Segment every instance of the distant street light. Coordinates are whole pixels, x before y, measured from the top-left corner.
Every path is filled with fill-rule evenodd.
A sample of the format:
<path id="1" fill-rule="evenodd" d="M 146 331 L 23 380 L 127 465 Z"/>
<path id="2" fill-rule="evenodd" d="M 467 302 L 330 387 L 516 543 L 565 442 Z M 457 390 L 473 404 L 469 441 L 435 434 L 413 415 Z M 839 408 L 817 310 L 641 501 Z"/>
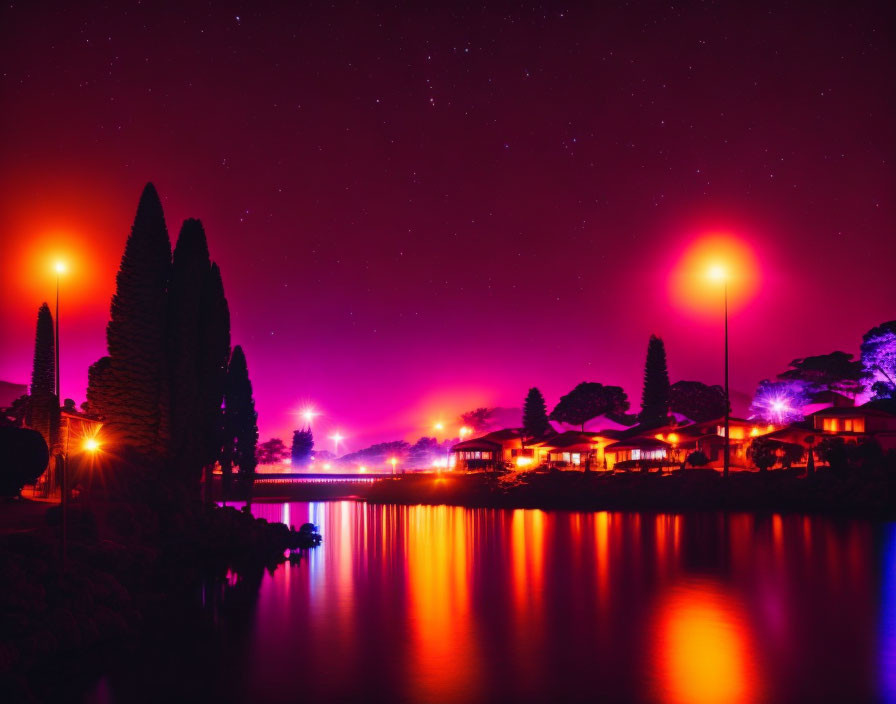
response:
<path id="1" fill-rule="evenodd" d="M 392 467 L 392 473 L 394 476 L 396 469 L 397 462 L 398 460 L 394 457 L 392 457 L 389 461 Z"/>
<path id="2" fill-rule="evenodd" d="M 465 426 L 459 429 L 459 438 L 462 440 L 467 435 L 471 434 L 472 430 Z"/>
<path id="3" fill-rule="evenodd" d="M 330 438 L 334 443 L 334 454 L 338 456 L 338 448 L 341 441 L 345 439 L 341 434 L 337 432 L 330 436 Z"/>
<path id="4" fill-rule="evenodd" d="M 307 408 L 301 412 L 302 417 L 308 423 L 309 428 L 315 416 L 320 414 L 312 408 Z"/>

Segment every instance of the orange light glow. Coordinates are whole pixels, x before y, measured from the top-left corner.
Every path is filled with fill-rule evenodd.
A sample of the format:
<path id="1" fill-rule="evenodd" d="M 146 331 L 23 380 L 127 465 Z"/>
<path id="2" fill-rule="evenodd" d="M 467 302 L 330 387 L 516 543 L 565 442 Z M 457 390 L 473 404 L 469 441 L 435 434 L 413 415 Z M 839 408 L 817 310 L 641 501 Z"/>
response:
<path id="1" fill-rule="evenodd" d="M 760 268 L 756 255 L 746 243 L 729 234 L 719 233 L 705 236 L 698 240 L 687 250 L 674 267 L 669 281 L 672 300 L 678 307 L 702 314 L 719 315 L 722 308 L 722 283 L 727 285 L 730 311 L 744 306 L 757 291 L 760 283 Z"/>
<path id="2" fill-rule="evenodd" d="M 748 628 L 748 621 L 733 602 L 716 585 L 706 583 L 675 590 L 660 607 L 660 628 L 656 661 L 660 666 L 658 699 L 664 702 L 697 704 L 730 703 L 759 701 L 757 673 L 751 657 L 751 640 Z"/>
<path id="3" fill-rule="evenodd" d="M 100 449 L 100 445 L 98 441 L 94 438 L 89 438 L 83 443 L 84 450 L 91 453 L 96 452 Z"/>

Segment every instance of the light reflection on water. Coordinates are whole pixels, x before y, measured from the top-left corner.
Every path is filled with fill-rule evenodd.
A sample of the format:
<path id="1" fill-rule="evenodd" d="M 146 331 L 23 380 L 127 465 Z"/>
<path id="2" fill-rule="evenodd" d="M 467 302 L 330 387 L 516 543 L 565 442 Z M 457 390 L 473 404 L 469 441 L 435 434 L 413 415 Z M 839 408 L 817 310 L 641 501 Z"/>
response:
<path id="1" fill-rule="evenodd" d="M 229 630 L 215 659 L 233 665 L 197 671 L 189 691 L 203 691 L 202 677 L 215 677 L 219 699 L 274 702 L 374 700 L 442 702 L 539 701 L 714 702 L 896 701 L 896 526 L 801 516 L 553 512 L 417 506 L 379 506 L 350 502 L 255 504 L 254 515 L 297 526 L 309 521 L 319 525 L 325 541 L 296 564 L 285 564 L 264 577 L 245 628 Z M 114 690 L 94 701 L 116 701 Z"/>
<path id="2" fill-rule="evenodd" d="M 397 700 L 437 701 L 606 697 L 611 700 L 681 702 L 728 702 L 826 700 L 862 701 L 895 696 L 896 633 L 896 528 L 813 517 L 705 514 L 670 515 L 487 510 L 439 506 L 383 506 L 340 502 L 254 506 L 255 515 L 299 525 L 307 519 L 321 526 L 325 544 L 299 565 L 285 566 L 262 582 L 252 650 L 260 655 L 254 676 L 275 699 L 283 673 L 305 672 L 311 694 L 348 698 L 376 692 Z M 304 643 L 314 644 L 312 653 L 296 664 Z"/>

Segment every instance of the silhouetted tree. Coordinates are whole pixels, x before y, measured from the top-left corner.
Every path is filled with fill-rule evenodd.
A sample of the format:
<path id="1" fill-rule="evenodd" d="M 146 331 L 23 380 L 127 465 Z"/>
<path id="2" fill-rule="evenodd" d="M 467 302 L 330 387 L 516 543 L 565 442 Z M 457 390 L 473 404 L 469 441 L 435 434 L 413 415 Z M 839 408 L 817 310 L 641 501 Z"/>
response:
<path id="1" fill-rule="evenodd" d="M 443 447 L 435 437 L 421 437 L 408 449 L 407 456 L 407 463 L 410 468 L 424 468 L 431 467 L 435 461 L 445 459 L 447 452 L 447 447 Z"/>
<path id="2" fill-rule="evenodd" d="M 760 471 L 764 472 L 769 468 L 774 465 L 777 460 L 777 449 L 778 445 L 772 440 L 762 437 L 758 437 L 753 439 L 747 451 L 747 456 Z"/>
<path id="3" fill-rule="evenodd" d="M 725 415 L 725 398 L 724 391 L 721 386 L 715 385 L 710 386 L 698 381 L 678 381 L 670 387 L 670 410 L 686 417 L 695 422 L 702 422 L 718 418 Z"/>
<path id="4" fill-rule="evenodd" d="M 116 291 L 112 299 L 110 317 L 107 329 L 109 369 L 97 379 L 104 387 L 93 394 L 102 398 L 106 430 L 115 438 L 118 445 L 132 447 L 144 454 L 163 454 L 167 451 L 166 374 L 166 300 L 171 261 L 171 248 L 161 204 L 154 186 L 150 183 L 144 188 L 116 279 Z"/>
<path id="5" fill-rule="evenodd" d="M 238 467 L 241 475 L 248 478 L 254 473 L 256 465 L 256 448 L 258 437 L 257 418 L 246 359 L 242 349 L 239 345 L 234 348 L 228 369 L 224 397 L 224 429 L 225 433 L 222 451 L 222 470 L 229 474 L 233 466 Z"/>
<path id="6" fill-rule="evenodd" d="M 291 462 L 294 467 L 305 466 L 309 464 L 314 445 L 313 436 L 311 428 L 307 428 L 294 431 L 291 449 Z"/>
<path id="7" fill-rule="evenodd" d="M 669 415 L 670 395 L 670 385 L 667 367 L 666 353 L 662 339 L 655 335 L 651 335 L 647 349 L 644 374 L 644 381 L 639 421 L 643 424 L 653 424 L 660 425 L 666 422 Z"/>
<path id="8" fill-rule="evenodd" d="M 110 372 L 111 362 L 110 357 L 103 356 L 88 368 L 87 409 L 90 414 L 104 420 L 108 406 L 107 393 L 111 387 Z"/>
<path id="9" fill-rule="evenodd" d="M 280 438 L 272 438 L 258 446 L 257 457 L 258 464 L 279 464 L 289 455 L 286 446 Z"/>
<path id="10" fill-rule="evenodd" d="M 55 395 L 55 341 L 54 324 L 48 303 L 43 303 L 39 308 L 36 327 L 35 342 L 30 392 L 32 396 L 39 395 Z"/>
<path id="11" fill-rule="evenodd" d="M 494 410 L 493 408 L 480 407 L 471 411 L 461 414 L 461 423 L 476 432 L 481 432 L 485 430 L 489 427 Z"/>
<path id="12" fill-rule="evenodd" d="M 551 420 L 577 425 L 584 431 L 584 426 L 587 421 L 600 415 L 625 413 L 629 407 L 627 397 L 623 389 L 617 386 L 607 386 L 594 382 L 582 382 L 566 395 L 562 396 L 559 402 L 550 415 Z"/>
<path id="13" fill-rule="evenodd" d="M 0 457 L 4 458 L 0 466 L 0 497 L 17 497 L 25 485 L 34 483 L 46 469 L 49 459 L 49 451 L 46 442 L 39 432 L 31 429 L 8 427 L 0 427 Z"/>
<path id="14" fill-rule="evenodd" d="M 552 430 L 547 413 L 545 400 L 538 387 L 534 387 L 529 390 L 524 402 L 523 411 L 523 439 L 540 439 L 550 434 Z"/>
<path id="15" fill-rule="evenodd" d="M 231 343 L 229 306 L 226 299 L 220 270 L 216 263 L 212 263 L 204 282 L 201 301 L 200 340 L 200 361 L 199 408 L 201 429 L 200 442 L 201 453 L 200 460 L 202 466 L 212 467 L 219 456 L 223 441 L 222 407 Z"/>
<path id="16" fill-rule="evenodd" d="M 55 336 L 53 320 L 48 304 L 44 303 L 39 308 L 37 317 L 30 397 L 26 409 L 26 424 L 40 433 L 49 447 L 58 451 L 59 429 L 59 404 L 55 392 Z"/>
<path id="17" fill-rule="evenodd" d="M 709 463 L 709 459 L 704 452 L 698 450 L 690 453 L 686 459 L 687 463 L 691 465 L 691 467 L 701 467 L 706 465 Z"/>
<path id="18" fill-rule="evenodd" d="M 862 381 L 864 373 L 861 361 L 853 361 L 853 355 L 838 350 L 827 354 L 795 359 L 788 365 L 792 368 L 778 375 L 779 379 L 786 381 L 797 381 L 805 383 L 812 394 L 822 391 L 833 391 L 854 397 L 864 389 Z"/>
<path id="19" fill-rule="evenodd" d="M 872 390 L 876 399 L 896 398 L 896 320 L 892 320 L 875 327 L 863 335 L 863 341 L 860 348 L 862 364 L 871 384 Z"/>
<path id="20" fill-rule="evenodd" d="M 29 403 L 30 399 L 29 395 L 25 394 L 14 400 L 10 406 L 4 409 L 2 414 L 0 414 L 0 425 L 18 427 L 22 427 L 25 423 L 28 411 Z"/>
<path id="21" fill-rule="evenodd" d="M 191 480 L 197 479 L 200 468 L 202 417 L 200 411 L 200 380 L 203 371 L 200 362 L 202 354 L 200 337 L 202 289 L 211 266 L 205 233 L 200 221 L 193 219 L 184 220 L 173 253 L 170 281 L 168 291 L 167 334 L 166 338 L 168 363 L 170 423 L 170 444 L 171 460 L 179 474 L 188 473 Z"/>

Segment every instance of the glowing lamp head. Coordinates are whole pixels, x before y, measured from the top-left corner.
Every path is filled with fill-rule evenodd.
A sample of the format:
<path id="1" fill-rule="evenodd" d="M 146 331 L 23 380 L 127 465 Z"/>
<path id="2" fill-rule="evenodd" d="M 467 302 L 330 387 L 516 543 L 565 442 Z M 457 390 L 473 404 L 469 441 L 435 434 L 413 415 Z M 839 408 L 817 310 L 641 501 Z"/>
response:
<path id="1" fill-rule="evenodd" d="M 306 422 L 310 424 L 315 416 L 318 415 L 313 409 L 307 409 L 303 411 L 302 410 L 301 414 L 303 418 Z"/>
<path id="2" fill-rule="evenodd" d="M 88 438 L 84 443 L 84 450 L 88 452 L 94 453 L 98 451 L 100 447 L 100 443 L 94 438 Z"/>
<path id="3" fill-rule="evenodd" d="M 459 436 L 462 438 L 471 433 L 471 429 L 465 426 L 459 429 Z"/>
<path id="4" fill-rule="evenodd" d="M 444 430 L 444 425 L 440 422 L 439 422 L 434 425 L 434 429 L 437 431 L 441 431 Z"/>
<path id="5" fill-rule="evenodd" d="M 397 459 L 395 457 L 391 457 L 389 461 L 393 468 L 395 467 L 397 463 Z"/>
<path id="6" fill-rule="evenodd" d="M 344 438 L 341 434 L 337 433 L 336 433 L 329 437 L 335 443 L 340 443 Z"/>
<path id="7" fill-rule="evenodd" d="M 724 266 L 716 264 L 711 266 L 708 271 L 708 276 L 712 281 L 719 282 L 723 282 L 727 280 L 728 276 L 726 268 Z"/>
<path id="8" fill-rule="evenodd" d="M 771 405 L 773 412 L 780 413 L 788 409 L 786 402 L 779 400 L 774 400 Z"/>
<path id="9" fill-rule="evenodd" d="M 65 262 L 61 261 L 57 261 L 54 266 L 55 272 L 60 275 L 65 273 L 67 269 Z"/>

